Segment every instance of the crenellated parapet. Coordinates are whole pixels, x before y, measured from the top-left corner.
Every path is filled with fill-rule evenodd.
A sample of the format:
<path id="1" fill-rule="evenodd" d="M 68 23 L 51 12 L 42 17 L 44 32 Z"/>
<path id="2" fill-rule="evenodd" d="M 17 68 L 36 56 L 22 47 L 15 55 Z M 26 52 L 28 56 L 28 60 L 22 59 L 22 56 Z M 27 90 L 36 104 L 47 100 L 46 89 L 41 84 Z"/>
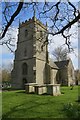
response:
<path id="1" fill-rule="evenodd" d="M 33 16 L 33 17 L 29 19 L 24 21 L 25 22 L 20 23 L 19 26 L 20 28 L 25 26 L 34 22 L 34 23 L 39 25 L 45 29 L 46 30 L 47 30 L 47 26 L 41 22 L 40 21 L 40 20 Z"/>

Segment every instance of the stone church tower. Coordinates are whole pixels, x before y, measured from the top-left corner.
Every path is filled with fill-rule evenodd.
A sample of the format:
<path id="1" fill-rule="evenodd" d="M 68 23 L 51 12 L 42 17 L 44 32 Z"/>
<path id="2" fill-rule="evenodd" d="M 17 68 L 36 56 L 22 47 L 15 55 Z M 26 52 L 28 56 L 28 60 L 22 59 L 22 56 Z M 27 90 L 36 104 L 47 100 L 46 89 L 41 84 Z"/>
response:
<path id="1" fill-rule="evenodd" d="M 24 88 L 24 84 L 26 83 L 30 83 L 45 84 L 51 82 L 49 81 L 50 79 L 50 74 L 49 76 L 50 67 L 47 65 L 48 61 L 48 52 L 47 43 L 44 47 L 44 43 L 47 39 L 47 27 L 44 25 L 38 20 L 34 17 L 33 18 L 28 20 L 29 21 L 22 22 L 19 26 L 19 32 L 18 37 L 17 48 L 15 52 L 14 69 L 13 67 L 12 74 L 12 87 L 16 89 L 16 88 L 18 89 L 22 89 Z M 49 69 L 48 70 L 48 71 L 45 70 Z"/>

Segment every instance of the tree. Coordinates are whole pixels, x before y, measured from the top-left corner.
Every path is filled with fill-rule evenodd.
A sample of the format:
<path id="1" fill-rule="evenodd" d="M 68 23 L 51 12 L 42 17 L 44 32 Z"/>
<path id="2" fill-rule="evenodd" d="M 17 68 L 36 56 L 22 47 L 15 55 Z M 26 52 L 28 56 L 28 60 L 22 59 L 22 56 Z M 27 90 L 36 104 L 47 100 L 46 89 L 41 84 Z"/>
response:
<path id="1" fill-rule="evenodd" d="M 2 5 L 3 9 L 2 10 L 2 15 L 3 19 L 2 30 L 0 38 L 1 40 L 0 39 L 0 44 L 2 45 L 6 44 L 9 49 L 10 47 L 8 46 L 12 46 L 11 41 L 12 40 L 11 37 L 7 40 L 5 42 L 4 39 L 3 39 L 8 32 L 9 28 L 12 27 L 13 22 L 15 25 L 18 18 L 19 20 L 19 15 L 23 12 L 25 12 L 26 15 L 28 15 L 27 13 L 31 10 L 35 10 L 37 11 L 37 15 L 39 19 L 43 19 L 43 21 L 48 22 L 48 34 L 51 34 L 52 36 L 60 34 L 65 38 L 65 43 L 68 47 L 70 51 L 71 47 L 71 43 L 69 37 L 70 39 L 71 34 L 69 34 L 69 31 L 72 25 L 73 25 L 77 22 L 79 21 L 80 17 L 80 11 L 78 10 L 76 5 L 72 3 L 68 0 L 65 1 L 67 2 L 62 2 L 62 0 L 61 0 L 58 2 L 46 2 L 46 0 L 44 0 L 44 2 L 43 3 L 39 2 L 34 2 L 34 0 L 32 0 L 29 2 L 24 2 L 24 0 L 20 0 L 20 2 L 3 2 Z M 43 42 L 45 43 L 48 41 Z"/>
<path id="2" fill-rule="evenodd" d="M 57 61 L 63 60 L 66 60 L 67 58 L 68 50 L 65 48 L 64 50 L 62 47 L 59 47 L 55 48 L 53 52 L 52 51 L 52 55 L 56 58 Z"/>
<path id="3" fill-rule="evenodd" d="M 2 71 L 2 83 L 6 82 L 10 82 L 11 80 L 11 74 L 8 70 L 4 69 Z"/>
<path id="4" fill-rule="evenodd" d="M 13 66 L 13 65 L 14 64 L 11 63 L 7 64 L 6 68 L 4 64 L 3 65 L 1 70 L 0 71 L 2 72 L 0 72 L 2 75 L 1 74 L 2 78 L 1 76 L 2 80 L 1 78 L 2 82 L 10 82 L 11 80 L 11 73 Z"/>

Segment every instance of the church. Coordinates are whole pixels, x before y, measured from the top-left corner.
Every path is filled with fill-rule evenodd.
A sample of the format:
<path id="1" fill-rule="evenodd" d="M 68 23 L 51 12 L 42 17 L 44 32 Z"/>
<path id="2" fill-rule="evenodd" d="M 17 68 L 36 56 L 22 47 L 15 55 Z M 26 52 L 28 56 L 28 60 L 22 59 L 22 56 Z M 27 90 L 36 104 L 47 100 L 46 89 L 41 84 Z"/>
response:
<path id="1" fill-rule="evenodd" d="M 25 84 L 29 86 L 29 84 L 32 84 L 36 86 L 41 87 L 39 86 L 49 85 L 48 88 L 50 85 L 54 86 L 54 85 L 59 87 L 60 86 L 59 77 L 59 69 L 60 69 L 56 62 L 53 62 L 53 61 L 49 59 L 48 54 L 48 37 L 47 32 L 48 34 L 47 28 L 47 24 L 45 25 L 41 22 L 34 16 L 35 17 L 33 17 L 27 21 L 26 19 L 26 21 L 19 24 L 18 35 L 17 48 L 15 52 L 15 56 L 13 69 L 11 74 L 12 76 L 12 88 L 17 89 L 23 89 L 25 88 Z"/>

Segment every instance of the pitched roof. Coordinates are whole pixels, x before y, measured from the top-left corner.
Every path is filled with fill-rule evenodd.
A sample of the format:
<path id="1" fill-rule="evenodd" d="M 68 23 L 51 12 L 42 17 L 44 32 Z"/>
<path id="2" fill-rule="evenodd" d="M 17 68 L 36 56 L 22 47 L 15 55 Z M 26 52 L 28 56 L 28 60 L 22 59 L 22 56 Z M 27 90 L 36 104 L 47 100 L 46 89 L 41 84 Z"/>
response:
<path id="1" fill-rule="evenodd" d="M 69 60 L 64 60 L 62 61 L 57 61 L 53 62 L 57 65 L 58 68 L 63 68 L 68 66 L 69 62 Z"/>
<path id="2" fill-rule="evenodd" d="M 51 60 L 50 59 L 49 64 L 51 67 L 51 68 L 55 69 L 59 69 L 57 65 Z"/>

